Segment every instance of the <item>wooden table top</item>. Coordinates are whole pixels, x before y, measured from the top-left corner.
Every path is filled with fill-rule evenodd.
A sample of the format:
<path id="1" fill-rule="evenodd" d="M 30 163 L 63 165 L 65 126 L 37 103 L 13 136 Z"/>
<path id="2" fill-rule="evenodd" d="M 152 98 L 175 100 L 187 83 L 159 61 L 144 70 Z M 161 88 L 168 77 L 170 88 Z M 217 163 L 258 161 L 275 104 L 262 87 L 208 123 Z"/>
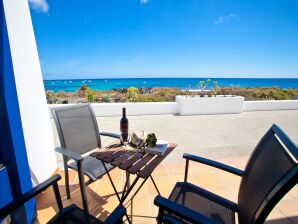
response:
<path id="1" fill-rule="evenodd" d="M 117 142 L 114 142 L 105 148 L 91 154 L 90 155 L 106 163 L 109 163 L 123 170 L 126 170 L 128 173 L 135 174 L 142 178 L 148 178 L 154 170 L 163 160 L 165 158 L 174 150 L 177 145 L 173 143 L 169 143 L 167 150 L 163 156 L 159 156 L 151 154 L 138 152 L 134 152 L 129 150 L 125 150 L 118 140 Z"/>

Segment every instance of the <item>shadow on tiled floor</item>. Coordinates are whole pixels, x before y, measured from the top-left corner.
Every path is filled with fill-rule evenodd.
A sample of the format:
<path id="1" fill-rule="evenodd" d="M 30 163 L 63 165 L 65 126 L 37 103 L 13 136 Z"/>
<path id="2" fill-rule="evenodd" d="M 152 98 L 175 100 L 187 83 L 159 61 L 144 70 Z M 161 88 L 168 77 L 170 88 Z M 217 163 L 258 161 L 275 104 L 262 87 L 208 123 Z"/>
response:
<path id="1" fill-rule="evenodd" d="M 229 199 L 236 202 L 240 182 L 240 178 L 234 175 L 203 165 L 191 162 L 190 165 L 188 181 Z M 118 204 L 117 198 L 106 175 L 100 180 L 93 183 L 87 187 L 87 195 L 90 212 L 101 220 L 105 220 L 106 218 Z M 157 193 L 151 181 L 148 179 L 133 201 L 133 203 L 129 202 L 126 203 L 128 214 L 133 214 L 133 223 L 140 223 L 144 224 L 151 223 L 157 223 L 153 217 L 156 217 L 158 210 L 153 201 Z M 289 224 L 298 223 L 298 187 L 295 187 L 291 192 L 282 199 L 277 206 L 271 213 L 268 219 L 267 223 L 274 224 Z M 163 163 L 154 171 L 153 176 L 160 191 L 163 196 L 167 197 L 177 181 L 183 181 L 184 173 L 185 163 Z M 57 209 L 55 202 L 53 191 L 50 189 L 41 194 L 37 199 L 38 219 L 37 223 L 45 223 L 56 213 Z M 74 203 L 82 207 L 80 192 L 78 189 L 78 179 L 76 173 L 72 171 L 70 173 L 71 193 L 71 199 L 67 200 L 65 196 L 65 190 L 64 186 L 63 171 L 57 172 L 62 175 L 62 179 L 59 183 L 64 206 Z M 122 191 L 125 181 L 125 173 L 118 169 L 114 169 L 111 174 L 118 192 Z M 236 158 L 225 159 L 220 161 L 243 170 L 248 157 L 238 157 Z M 131 176 L 131 182 L 134 180 Z M 137 186 L 133 189 L 137 190 Z"/>

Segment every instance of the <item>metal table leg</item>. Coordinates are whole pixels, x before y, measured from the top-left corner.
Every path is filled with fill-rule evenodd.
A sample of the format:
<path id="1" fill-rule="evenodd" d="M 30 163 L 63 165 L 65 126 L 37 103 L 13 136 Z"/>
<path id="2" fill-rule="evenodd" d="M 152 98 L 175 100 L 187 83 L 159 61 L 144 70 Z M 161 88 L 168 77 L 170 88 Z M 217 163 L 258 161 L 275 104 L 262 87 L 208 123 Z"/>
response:
<path id="1" fill-rule="evenodd" d="M 144 184 L 148 178 L 145 178 L 142 182 L 141 184 L 133 195 L 128 201 L 131 201 L 136 195 Z M 128 194 L 127 194 L 125 198 L 127 198 Z"/>
<path id="2" fill-rule="evenodd" d="M 109 179 L 114 190 L 116 195 L 117 195 L 118 201 L 119 199 L 120 204 L 122 204 L 121 199 L 113 182 L 108 169 L 107 168 L 104 162 L 102 160 L 102 163 L 104 167 Z M 127 214 L 127 212 L 125 215 L 129 223 L 130 224 L 131 224 L 131 222 Z"/>
<path id="3" fill-rule="evenodd" d="M 105 163 L 102 160 L 102 163 L 104 167 L 109 179 L 117 197 L 121 205 L 122 204 L 123 204 L 126 199 L 136 184 L 140 178 L 141 177 L 137 176 L 131 185 L 129 181 L 130 175 L 129 173 L 126 173 L 126 180 L 121 198 L 119 195 L 111 177 L 109 171 L 106 167 Z M 130 201 L 132 201 L 136 195 L 140 190 L 146 181 L 147 181 L 148 177 L 144 179 L 143 180 L 141 184 L 133 195 L 129 200 Z M 151 175 L 149 176 L 152 181 L 154 186 L 160 196 L 160 192 L 152 176 Z M 131 224 L 131 221 L 126 212 L 126 217 L 129 223 Z M 131 215 L 132 217 L 132 214 Z"/>
<path id="4" fill-rule="evenodd" d="M 119 201 L 121 202 L 121 200 L 116 188 L 113 182 L 108 169 L 107 168 L 104 162 L 102 160 L 102 163 L 104 167 L 110 181 L 112 186 Z"/>
<path id="5" fill-rule="evenodd" d="M 155 188 L 157 191 L 159 195 L 161 195 L 159 189 L 158 189 L 156 184 L 151 174 L 150 177 L 153 183 Z"/>
<path id="6" fill-rule="evenodd" d="M 130 181 L 130 175 L 127 171 L 126 174 L 126 181 L 122 192 L 121 201 L 124 196 L 127 189 L 129 188 L 130 184 L 129 179 Z"/>
<path id="7" fill-rule="evenodd" d="M 133 188 L 136 184 L 139 179 L 138 175 L 135 180 L 134 180 L 132 184 L 127 190 L 121 199 L 121 203 L 123 203 Z"/>

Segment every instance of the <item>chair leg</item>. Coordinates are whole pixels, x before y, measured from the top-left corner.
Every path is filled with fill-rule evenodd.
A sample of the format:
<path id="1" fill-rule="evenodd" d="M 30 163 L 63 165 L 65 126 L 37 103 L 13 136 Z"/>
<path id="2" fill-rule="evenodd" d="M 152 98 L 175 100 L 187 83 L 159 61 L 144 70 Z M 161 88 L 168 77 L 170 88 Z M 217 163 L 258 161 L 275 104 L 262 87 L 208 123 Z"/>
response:
<path id="1" fill-rule="evenodd" d="M 81 194 L 82 198 L 83 208 L 87 213 L 88 211 L 88 205 L 87 200 L 86 189 L 84 177 L 82 166 L 82 161 L 78 161 L 77 163 L 78 173 L 79 182 Z"/>
<path id="2" fill-rule="evenodd" d="M 184 178 L 184 182 L 187 182 L 188 174 L 189 162 L 188 158 L 186 161 L 185 172 Z"/>
<path id="3" fill-rule="evenodd" d="M 65 156 L 63 156 L 64 169 L 65 179 L 65 187 L 67 198 L 68 199 L 70 199 L 71 195 L 70 197 L 69 181 L 69 175 L 67 163 L 68 158 Z"/>
<path id="4" fill-rule="evenodd" d="M 159 208 L 157 219 L 157 224 L 162 224 L 162 218 L 164 213 L 163 209 Z"/>

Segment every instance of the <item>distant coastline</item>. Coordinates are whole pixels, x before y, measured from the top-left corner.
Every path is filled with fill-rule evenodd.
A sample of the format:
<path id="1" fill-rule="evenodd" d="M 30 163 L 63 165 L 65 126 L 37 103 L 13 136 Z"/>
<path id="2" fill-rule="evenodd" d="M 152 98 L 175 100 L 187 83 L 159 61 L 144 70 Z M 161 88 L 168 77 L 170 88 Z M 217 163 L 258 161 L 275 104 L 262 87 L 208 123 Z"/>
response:
<path id="1" fill-rule="evenodd" d="M 74 79 L 52 80 L 44 80 L 44 83 L 46 91 L 61 92 L 75 92 L 82 84 L 86 84 L 91 90 L 110 90 L 115 89 L 128 88 L 132 86 L 139 88 L 175 88 L 183 90 L 189 90 L 198 89 L 199 83 L 202 79 L 206 81 L 209 78 L 111 78 L 109 79 Z M 239 87 L 243 88 L 250 87 L 271 87 L 275 86 L 284 89 L 289 88 L 298 89 L 298 78 L 210 78 L 212 81 L 216 81 L 220 87 Z"/>
<path id="2" fill-rule="evenodd" d="M 199 82 L 199 88 L 195 90 L 184 90 L 177 88 L 169 87 L 171 88 L 156 88 L 158 87 L 150 88 L 138 88 L 134 87 L 124 88 L 115 88 L 111 90 L 91 90 L 86 84 L 82 84 L 75 92 L 54 92 L 50 90 L 46 91 L 46 96 L 48 104 L 65 104 L 72 103 L 70 104 L 83 103 L 107 103 L 130 102 L 174 102 L 177 95 L 184 95 L 188 97 L 196 97 L 239 96 L 243 96 L 247 100 L 298 100 L 298 89 L 273 87 L 250 87 L 244 88 L 237 86 L 220 88 L 215 80 L 212 84 L 210 80 Z"/>

